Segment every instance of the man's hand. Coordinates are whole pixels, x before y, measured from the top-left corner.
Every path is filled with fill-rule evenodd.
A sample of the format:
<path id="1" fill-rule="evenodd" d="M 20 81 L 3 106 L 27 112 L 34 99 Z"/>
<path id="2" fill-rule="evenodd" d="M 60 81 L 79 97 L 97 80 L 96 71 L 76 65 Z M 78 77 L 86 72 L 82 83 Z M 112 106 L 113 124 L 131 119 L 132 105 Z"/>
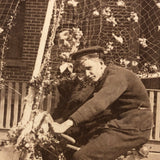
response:
<path id="1" fill-rule="evenodd" d="M 56 122 L 54 122 L 54 121 L 51 116 L 51 115 L 46 112 L 43 111 L 43 112 L 36 111 L 35 114 L 36 112 L 36 116 L 34 118 L 33 124 L 34 128 L 43 128 L 41 127 L 45 124 L 49 124 L 52 128 L 55 133 L 63 133 L 72 126 L 73 126 L 73 121 L 71 120 L 70 119 L 60 124 Z M 45 131 L 48 132 L 48 129 Z"/>
<path id="2" fill-rule="evenodd" d="M 54 131 L 54 132 L 59 133 L 63 133 L 72 126 L 73 126 L 73 121 L 72 120 L 68 120 L 66 121 L 61 124 L 57 123 L 58 122 L 54 122 L 52 123 L 52 127 Z"/>

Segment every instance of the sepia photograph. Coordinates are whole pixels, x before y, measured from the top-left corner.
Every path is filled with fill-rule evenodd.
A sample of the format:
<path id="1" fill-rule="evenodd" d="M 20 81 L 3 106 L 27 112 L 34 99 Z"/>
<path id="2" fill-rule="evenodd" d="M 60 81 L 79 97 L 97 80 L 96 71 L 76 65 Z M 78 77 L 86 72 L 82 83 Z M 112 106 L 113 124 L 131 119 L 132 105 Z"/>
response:
<path id="1" fill-rule="evenodd" d="M 0 0 L 0 160 L 160 160 L 160 43 L 160 0 Z"/>

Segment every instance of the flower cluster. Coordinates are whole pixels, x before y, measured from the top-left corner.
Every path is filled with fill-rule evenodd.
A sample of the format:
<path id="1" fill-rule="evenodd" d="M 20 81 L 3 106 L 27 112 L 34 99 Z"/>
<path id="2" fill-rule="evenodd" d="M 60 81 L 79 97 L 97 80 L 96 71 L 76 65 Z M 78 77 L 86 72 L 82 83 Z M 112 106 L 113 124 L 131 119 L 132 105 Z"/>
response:
<path id="1" fill-rule="evenodd" d="M 117 41 L 122 44 L 123 44 L 123 38 L 120 36 L 116 36 L 113 32 L 112 35 L 116 40 Z"/>
<path id="2" fill-rule="evenodd" d="M 0 27 L 0 32 L 1 34 L 4 30 L 4 29 Z"/>
<path id="3" fill-rule="evenodd" d="M 117 3 L 118 6 L 125 7 L 126 5 L 124 1 L 122 0 L 118 0 Z"/>
<path id="4" fill-rule="evenodd" d="M 53 126 L 53 120 L 51 116 L 45 112 L 43 111 L 37 110 L 33 110 L 32 113 L 32 118 L 25 126 L 20 124 L 19 123 L 19 128 L 16 127 L 11 130 L 8 135 L 11 143 L 15 145 L 16 149 L 27 154 L 27 156 L 25 156 L 25 159 L 29 160 L 33 160 L 37 159 L 38 160 L 42 160 L 42 156 L 40 152 L 42 149 L 47 151 L 50 150 L 54 156 L 59 157 L 57 156 L 61 155 L 59 159 L 59 160 L 63 160 L 62 158 L 62 154 L 63 152 L 61 143 L 62 139 L 62 136 L 59 134 L 54 133 Z"/>
<path id="5" fill-rule="evenodd" d="M 106 54 L 110 52 L 110 51 L 114 49 L 113 42 L 109 42 L 106 44 L 106 48 L 104 52 Z"/>
<path id="6" fill-rule="evenodd" d="M 98 8 L 93 8 L 93 16 L 98 17 L 100 14 L 98 10 L 96 9 Z"/>
<path id="7" fill-rule="evenodd" d="M 130 17 L 128 19 L 129 21 L 133 20 L 134 22 L 138 23 L 138 18 L 139 20 L 137 13 L 133 12 L 131 12 Z"/>
<path id="8" fill-rule="evenodd" d="M 106 20 L 108 22 L 112 23 L 114 27 L 117 25 L 117 22 L 114 16 L 113 17 L 113 13 L 111 11 L 110 7 L 106 7 L 102 10 L 102 14 Z"/>
<path id="9" fill-rule="evenodd" d="M 159 9 L 160 7 L 160 2 L 157 2 L 156 4 Z"/>
<path id="10" fill-rule="evenodd" d="M 13 13 L 10 17 L 8 21 L 7 27 L 4 31 L 3 27 L 0 27 L 0 34 L 4 32 L 5 36 L 3 36 L 3 43 L 1 49 L 1 56 L 0 60 L 1 58 L 0 67 L 0 78 L 1 80 L 3 76 L 2 74 L 4 67 L 6 63 L 4 62 L 5 60 L 5 52 L 7 48 L 7 46 L 9 34 L 11 30 L 14 25 L 14 21 L 17 15 L 17 11 L 20 3 L 21 1 L 22 0 L 18 0 L 16 5 L 15 6 L 14 11 L 13 9 Z"/>
<path id="11" fill-rule="evenodd" d="M 140 78 L 151 77 L 159 77 L 160 75 L 159 69 L 157 65 L 156 64 L 152 64 L 148 62 L 144 63 L 143 65 L 139 63 L 140 59 L 140 57 L 138 56 L 134 59 L 136 60 L 129 60 L 125 58 L 121 58 L 120 61 L 120 65 L 131 70 L 136 73 L 137 73 L 137 74 Z"/>
<path id="12" fill-rule="evenodd" d="M 78 3 L 77 1 L 73 0 L 68 0 L 68 2 L 67 2 L 69 6 L 77 7 Z"/>
<path id="13" fill-rule="evenodd" d="M 60 6 L 59 10 L 55 4 L 55 11 L 53 17 L 55 22 L 52 27 L 51 31 L 51 35 L 48 42 L 48 47 L 47 49 L 40 68 L 39 73 L 36 77 L 32 77 L 30 84 L 34 90 L 34 94 L 32 95 L 28 95 L 26 98 L 26 104 L 32 108 L 32 112 L 29 116 L 30 118 L 28 122 L 24 124 L 21 120 L 18 125 L 10 130 L 9 139 L 10 137 L 10 143 L 11 143 L 16 146 L 16 147 L 19 151 L 23 151 L 24 155 L 25 156 L 21 159 L 29 160 L 36 159 L 41 160 L 42 158 L 40 152 L 40 148 L 44 149 L 48 147 L 54 149 L 56 148 L 50 144 L 57 144 L 57 139 L 53 136 L 55 135 L 53 129 L 53 127 L 51 127 L 51 122 L 52 124 L 51 117 L 49 121 L 48 119 L 49 115 L 48 116 L 45 112 L 41 112 L 39 108 L 40 108 L 45 96 L 49 93 L 57 82 L 56 81 L 51 79 L 51 69 L 52 71 L 51 62 L 51 52 L 54 45 L 54 42 L 56 31 L 60 24 L 60 20 L 61 20 L 64 9 L 64 0 L 62 0 L 61 4 L 61 8 Z M 32 99 L 31 96 L 34 96 L 33 101 L 29 100 Z M 26 113 L 22 114 L 25 118 L 26 114 Z"/>
<path id="14" fill-rule="evenodd" d="M 145 38 L 139 38 L 138 40 L 141 45 L 145 48 L 148 46 L 147 43 L 147 39 Z"/>

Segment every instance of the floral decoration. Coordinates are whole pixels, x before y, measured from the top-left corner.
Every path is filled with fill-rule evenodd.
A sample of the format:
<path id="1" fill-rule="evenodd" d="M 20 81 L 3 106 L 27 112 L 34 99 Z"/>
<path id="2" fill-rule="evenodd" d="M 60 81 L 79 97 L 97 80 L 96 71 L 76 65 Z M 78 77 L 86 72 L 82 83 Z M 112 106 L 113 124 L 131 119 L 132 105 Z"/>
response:
<path id="1" fill-rule="evenodd" d="M 112 35 L 116 40 L 117 41 L 122 44 L 123 44 L 123 38 L 120 36 L 116 36 L 113 32 Z"/>
<path id="2" fill-rule="evenodd" d="M 68 71 L 72 73 L 73 71 L 73 64 L 72 63 L 62 62 L 62 64 L 59 69 L 60 69 L 60 73 L 63 73 L 67 68 L 68 70 Z"/>
<path id="3" fill-rule="evenodd" d="M 160 7 L 160 2 L 157 2 L 156 4 L 159 9 Z"/>
<path id="4" fill-rule="evenodd" d="M 14 25 L 14 21 L 17 15 L 18 8 L 21 1 L 22 0 L 18 0 L 13 11 L 13 15 L 11 15 L 8 21 L 8 22 L 6 30 L 3 29 L 3 27 L 0 27 L 0 34 L 4 32 L 5 32 L 5 36 L 3 36 L 3 43 L 1 49 L 1 53 L 0 68 L 0 84 L 4 83 L 4 78 L 2 74 L 4 68 L 6 64 L 5 61 L 5 52 L 8 47 L 7 45 L 8 41 L 8 39 L 10 31 Z"/>
<path id="5" fill-rule="evenodd" d="M 118 0 L 117 3 L 117 5 L 122 7 L 126 7 L 126 5 L 124 1 L 122 0 Z"/>
<path id="6" fill-rule="evenodd" d="M 157 64 L 152 64 L 148 62 L 144 63 L 143 65 L 141 64 L 140 63 L 141 58 L 138 56 L 134 59 L 136 60 L 130 60 L 126 58 L 121 58 L 120 60 L 120 64 L 121 66 L 133 71 L 134 72 L 141 78 L 152 77 L 159 77 L 160 75 L 159 68 Z"/>
<path id="7" fill-rule="evenodd" d="M 25 126 L 20 123 L 19 122 L 18 127 L 12 128 L 9 133 L 10 143 L 14 144 L 19 151 L 27 152 L 26 160 L 42 160 L 42 156 L 40 152 L 40 148 L 46 149 L 53 150 L 57 157 L 59 157 L 59 160 L 63 160 L 64 158 L 63 151 L 61 150 L 63 145 L 61 142 L 61 135 L 55 134 L 53 128 L 52 123 L 53 121 L 49 114 L 40 110 L 39 107 L 42 101 L 47 94 L 52 90 L 51 86 L 53 87 L 58 84 L 62 81 L 68 79 L 72 80 L 77 76 L 73 69 L 73 63 L 71 59 L 71 55 L 78 50 L 80 45 L 80 41 L 83 36 L 83 32 L 77 27 L 69 28 L 65 29 L 58 34 L 58 38 L 59 56 L 60 61 L 58 65 L 58 72 L 52 78 L 51 73 L 52 67 L 50 67 L 51 59 L 51 50 L 54 44 L 55 32 L 60 25 L 60 21 L 64 12 L 64 0 L 60 8 L 62 9 L 55 8 L 54 19 L 54 23 L 52 27 L 53 28 L 47 51 L 45 55 L 44 60 L 41 67 L 41 70 L 38 77 L 33 77 L 30 82 L 30 85 L 34 87 L 36 91 L 34 102 L 32 106 L 33 109 L 31 119 Z M 140 57 L 136 57 L 134 60 L 125 58 L 121 58 L 119 64 L 124 67 L 135 71 L 141 78 L 148 76 L 149 73 L 154 73 L 158 74 L 158 68 L 157 64 L 146 63 L 139 69 L 139 65 Z M 106 7 L 102 9 L 102 14 L 106 21 L 112 23 L 114 28 L 117 24 L 116 18 L 114 17 L 110 7 Z M 131 21 L 138 22 L 138 14 L 132 11 L 128 20 Z M 106 54 L 114 49 L 113 42 L 108 42 L 106 45 L 105 52 Z M 112 35 L 116 41 L 123 45 L 124 42 L 122 36 L 118 36 L 113 32 Z M 147 47 L 147 38 L 139 38 L 138 41 L 143 47 Z M 76 0 L 68 0 L 67 3 L 70 6 L 77 7 L 78 3 Z M 118 6 L 125 7 L 126 3 L 122 0 L 118 0 L 117 3 Z M 93 8 L 93 16 L 99 16 L 100 12 L 95 8 Z M 0 33 L 3 33 L 3 28 L 0 28 Z M 6 40 L 3 49 L 5 48 Z M 158 25 L 158 30 L 160 30 L 159 27 Z"/>
<path id="8" fill-rule="evenodd" d="M 0 32 L 1 34 L 4 30 L 4 29 L 0 27 Z"/>
<path id="9" fill-rule="evenodd" d="M 138 18 L 139 20 L 137 13 L 133 12 L 132 13 L 131 11 L 130 16 L 128 19 L 129 21 L 133 20 L 134 22 L 138 23 Z"/>
<path id="10" fill-rule="evenodd" d="M 55 134 L 52 126 L 51 126 L 53 121 L 49 114 L 45 112 L 40 110 L 40 106 L 44 99 L 47 94 L 49 94 L 58 83 L 59 82 L 55 80 L 57 79 L 52 79 L 51 74 L 52 67 L 50 66 L 51 62 L 51 55 L 52 49 L 54 45 L 54 42 L 56 31 L 60 24 L 60 21 L 64 12 L 64 0 L 62 0 L 60 8 L 56 8 L 57 6 L 56 4 L 55 7 L 55 11 L 53 16 L 54 20 L 54 22 L 51 31 L 51 36 L 50 36 L 47 48 L 41 67 L 39 74 L 37 77 L 32 77 L 30 84 L 34 89 L 35 93 L 33 102 L 29 102 L 32 108 L 32 113 L 31 111 L 30 119 L 26 124 L 22 124 L 20 120 L 18 126 L 12 128 L 9 133 L 9 137 L 10 143 L 14 145 L 16 149 L 23 153 L 20 158 L 24 159 L 25 160 L 42 160 L 42 157 L 40 151 L 41 149 L 45 149 L 49 148 L 49 150 L 53 150 L 53 153 L 57 153 L 56 157 L 60 156 L 59 157 L 59 160 L 63 160 L 62 151 L 60 153 L 57 145 L 59 145 L 61 149 L 63 145 L 60 145 L 60 142 Z M 26 101 L 30 95 L 28 95 L 26 99 Z M 70 67 L 68 67 L 69 69 L 70 71 Z"/>
<path id="11" fill-rule="evenodd" d="M 117 22 L 115 17 L 114 17 L 112 12 L 111 11 L 110 7 L 106 7 L 102 10 L 102 14 L 106 20 L 108 22 L 112 23 L 114 27 L 117 25 Z"/>
<path id="12" fill-rule="evenodd" d="M 108 42 L 106 45 L 106 47 L 104 53 L 106 54 L 110 52 L 110 51 L 114 49 L 113 42 Z"/>
<path id="13" fill-rule="evenodd" d="M 98 17 L 100 14 L 98 10 L 96 9 L 98 8 L 93 8 L 93 16 Z"/>
<path id="14" fill-rule="evenodd" d="M 69 6 L 77 7 L 77 6 L 79 2 L 78 2 L 75 0 L 68 0 L 68 2 L 67 2 Z"/>
<path id="15" fill-rule="evenodd" d="M 127 67 L 130 62 L 130 61 L 124 58 L 123 60 L 121 57 L 120 61 L 120 65 L 121 65 L 127 68 Z"/>
<path id="16" fill-rule="evenodd" d="M 148 46 L 147 43 L 147 39 L 145 38 L 139 38 L 138 40 L 141 45 L 145 48 Z"/>
<path id="17" fill-rule="evenodd" d="M 39 110 L 33 110 L 32 113 L 32 117 L 30 121 L 25 125 L 27 126 L 21 126 L 21 124 L 19 124 L 19 128 L 15 127 L 10 130 L 8 135 L 10 140 L 10 143 L 14 144 L 15 146 L 20 152 L 25 153 L 27 152 L 27 156 L 22 157 L 20 157 L 25 159 L 26 160 L 42 160 L 42 156 L 40 150 L 44 149 L 43 150 L 51 152 L 53 155 L 53 157 L 59 157 L 59 160 L 63 160 L 64 159 L 63 152 L 63 146 L 65 147 L 66 144 L 61 142 L 65 142 L 64 141 L 62 136 L 63 135 L 54 133 L 53 125 L 53 120 L 51 116 L 47 113 L 38 109 Z"/>

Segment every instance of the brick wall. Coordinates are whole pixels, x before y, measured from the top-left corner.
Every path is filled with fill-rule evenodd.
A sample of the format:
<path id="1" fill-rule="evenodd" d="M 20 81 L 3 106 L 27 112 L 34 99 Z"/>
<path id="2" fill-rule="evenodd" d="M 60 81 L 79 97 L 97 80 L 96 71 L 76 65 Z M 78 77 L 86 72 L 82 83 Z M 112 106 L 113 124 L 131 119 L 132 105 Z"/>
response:
<path id="1" fill-rule="evenodd" d="M 83 48 L 89 46 L 98 45 L 102 46 L 106 48 L 108 42 L 113 42 L 114 48 L 108 55 L 110 61 L 111 60 L 120 59 L 120 57 L 124 57 L 131 58 L 136 57 L 136 54 L 138 54 L 138 50 L 139 46 L 137 39 L 139 35 L 140 29 L 138 24 L 132 21 L 128 21 L 127 17 L 130 17 L 130 13 L 134 11 L 135 12 L 139 15 L 141 10 L 140 5 L 141 5 L 140 0 L 135 0 L 133 1 L 129 0 L 125 0 L 126 6 L 128 7 L 122 7 L 117 5 L 117 0 L 108 0 L 110 1 L 102 0 L 86 0 L 78 0 L 79 3 L 76 9 L 71 14 L 71 9 L 70 7 L 66 7 L 65 14 L 62 20 L 63 26 L 67 27 L 67 23 L 69 27 L 70 26 L 78 26 L 83 32 L 83 36 L 84 34 L 80 47 Z M 111 10 L 111 12 L 116 19 L 117 23 L 114 27 L 112 22 L 108 22 L 102 14 L 102 10 L 104 10 L 104 8 L 108 8 L 108 6 Z M 121 44 L 114 39 L 112 35 L 113 32 L 116 36 L 122 36 L 123 38 L 123 44 Z M 93 14 L 94 9 L 98 11 L 100 13 L 98 17 Z"/>
<path id="2" fill-rule="evenodd" d="M 21 58 L 8 63 L 5 71 L 6 79 L 10 80 L 25 81 L 30 80 L 32 74 L 37 53 L 40 40 L 41 32 L 43 25 L 46 11 L 48 2 L 48 0 L 26 0 L 25 9 L 24 26 L 24 30 L 23 49 Z M 68 23 L 75 23 L 83 30 L 85 37 L 81 47 L 85 47 L 85 46 L 98 44 L 104 46 L 111 36 L 111 30 L 115 29 L 110 25 L 106 25 L 100 26 L 101 20 L 93 17 L 87 17 L 87 13 L 91 15 L 93 7 L 99 7 L 100 3 L 96 0 L 93 4 L 93 0 L 84 1 L 86 0 L 81 0 L 79 9 L 75 13 L 75 18 L 72 11 L 71 13 L 71 8 L 66 8 L 65 14 L 63 18 L 62 25 L 66 27 Z M 114 13 L 116 18 L 117 18 L 121 21 L 120 25 L 116 28 L 115 32 L 122 31 L 125 36 L 127 42 L 129 34 L 136 38 L 137 38 L 135 34 L 129 31 L 131 28 L 130 23 L 125 19 L 131 11 L 140 11 L 138 7 L 139 0 L 132 1 L 128 0 L 125 1 L 129 7 L 127 9 L 125 8 L 118 7 L 115 0 L 106 1 L 102 0 L 103 4 L 110 7 Z M 121 45 L 117 43 L 116 47 L 114 50 L 114 55 L 127 55 L 129 50 L 134 53 L 136 53 L 138 46 L 135 42 L 133 37 L 132 41 L 124 43 L 126 45 Z M 132 26 L 137 33 L 138 33 L 139 29 L 137 26 Z M 97 37 L 98 33 L 101 28 L 100 37 L 101 38 Z M 13 64 L 14 61 L 17 65 Z M 75 21 L 79 19 L 79 22 Z M 115 58 L 114 56 L 111 58 Z M 53 56 L 55 59 L 54 55 Z"/>
<path id="3" fill-rule="evenodd" d="M 48 2 L 48 0 L 27 0 L 25 3 L 25 9 L 24 26 L 24 30 L 23 47 L 22 56 L 18 59 L 14 59 L 10 60 L 10 61 L 5 68 L 5 78 L 8 80 L 24 81 L 28 81 L 31 77 L 33 71 L 35 60 L 37 53 L 40 40 L 41 32 L 43 25 L 46 11 Z"/>

